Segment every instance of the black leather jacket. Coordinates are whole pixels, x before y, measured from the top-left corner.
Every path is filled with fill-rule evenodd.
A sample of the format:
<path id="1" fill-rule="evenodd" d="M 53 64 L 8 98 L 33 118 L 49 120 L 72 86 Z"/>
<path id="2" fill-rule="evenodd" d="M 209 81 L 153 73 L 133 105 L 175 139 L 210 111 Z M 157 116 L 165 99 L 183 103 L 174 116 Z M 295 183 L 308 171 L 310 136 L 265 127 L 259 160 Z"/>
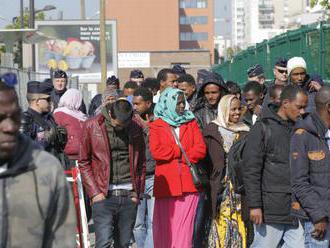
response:
<path id="1" fill-rule="evenodd" d="M 41 114 L 37 112 L 30 108 L 23 113 L 21 129 L 20 130 L 21 132 L 35 141 L 43 148 L 47 151 L 55 155 L 56 156 L 63 151 L 66 143 L 66 138 L 67 140 L 65 129 L 58 126 L 57 125 L 51 113 Z"/>

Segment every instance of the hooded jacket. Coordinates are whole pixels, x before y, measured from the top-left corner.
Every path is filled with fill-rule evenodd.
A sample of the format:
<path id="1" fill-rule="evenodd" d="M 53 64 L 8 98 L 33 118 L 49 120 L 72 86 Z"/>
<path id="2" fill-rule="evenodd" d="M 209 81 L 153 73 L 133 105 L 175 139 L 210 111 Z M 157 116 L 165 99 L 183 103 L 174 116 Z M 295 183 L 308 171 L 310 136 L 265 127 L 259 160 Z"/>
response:
<path id="1" fill-rule="evenodd" d="M 310 84 L 312 80 L 309 74 L 306 74 L 306 76 L 305 81 L 301 84 L 299 86 L 306 91 L 306 92 L 308 96 L 308 104 L 306 108 L 306 113 L 310 113 L 315 112 L 316 108 L 314 98 L 315 100 L 315 95 L 317 91 L 313 89 L 311 90 L 309 87 Z M 292 84 L 295 84 L 291 82 L 291 78 L 289 78 L 289 82 Z"/>
<path id="2" fill-rule="evenodd" d="M 204 88 L 208 85 L 210 84 L 214 84 L 220 87 L 222 92 L 223 91 L 226 91 L 226 87 L 223 81 L 221 80 L 216 80 L 208 81 L 206 80 L 199 89 L 197 94 L 197 98 L 196 105 L 194 111 L 195 116 L 198 124 L 201 129 L 205 128 L 209 123 L 215 119 L 216 119 L 218 112 L 218 103 L 213 106 L 209 104 L 208 104 L 204 96 Z M 221 92 L 221 96 L 222 95 L 224 94 Z"/>
<path id="3" fill-rule="evenodd" d="M 8 163 L 8 169 L 4 172 L 0 174 L 0 235 L 0 247 L 33 247 L 37 248 L 48 247 L 70 248 L 75 246 L 75 234 L 76 225 L 74 205 L 71 191 L 68 186 L 62 169 L 58 160 L 48 153 L 39 149 L 35 143 L 25 136 L 19 135 L 19 143 L 14 160 Z"/>
<path id="4" fill-rule="evenodd" d="M 293 123 L 282 119 L 281 117 L 277 115 L 278 107 L 271 104 L 263 110 L 262 119 L 257 121 L 250 131 L 243 154 L 244 164 L 243 173 L 244 171 L 244 184 L 246 192 L 248 208 L 261 208 L 263 211 L 265 223 L 290 224 L 296 224 L 295 219 L 290 216 L 291 202 L 290 168 L 289 161 L 289 157 L 290 141 Z M 266 125 L 266 131 L 263 127 L 261 121 Z"/>
<path id="5" fill-rule="evenodd" d="M 303 120 L 299 121 L 295 127 L 295 132 L 291 141 L 291 150 L 290 154 L 291 170 L 292 170 L 291 177 L 293 194 L 296 199 L 292 204 L 292 211 L 295 216 L 306 218 L 315 223 L 325 217 L 330 218 L 330 200 L 329 196 L 330 190 L 330 156 L 329 147 L 326 141 L 325 137 L 328 130 L 323 123 L 318 114 L 314 113 L 309 115 Z"/>

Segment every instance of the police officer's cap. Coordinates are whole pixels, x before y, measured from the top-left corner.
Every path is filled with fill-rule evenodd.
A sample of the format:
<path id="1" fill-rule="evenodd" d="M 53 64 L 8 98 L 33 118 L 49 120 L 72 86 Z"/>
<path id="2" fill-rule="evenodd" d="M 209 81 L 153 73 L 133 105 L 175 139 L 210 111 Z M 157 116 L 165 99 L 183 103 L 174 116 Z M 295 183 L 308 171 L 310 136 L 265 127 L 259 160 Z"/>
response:
<path id="1" fill-rule="evenodd" d="M 286 68 L 287 66 L 287 62 L 289 61 L 285 58 L 278 58 L 276 62 L 275 61 L 275 66 Z"/>
<path id="2" fill-rule="evenodd" d="M 252 67 L 250 67 L 247 71 L 248 77 L 251 77 L 249 78 L 259 76 L 264 74 L 264 70 L 262 66 L 259 64 L 257 64 Z"/>
<path id="3" fill-rule="evenodd" d="M 179 64 L 175 64 L 172 69 L 175 73 L 176 74 L 181 75 L 186 74 L 186 72 L 185 68 L 184 68 Z"/>
<path id="4" fill-rule="evenodd" d="M 144 76 L 141 70 L 135 69 L 136 70 L 132 70 L 130 73 L 130 78 L 136 78 L 136 79 L 140 78 L 144 78 Z"/>
<path id="5" fill-rule="evenodd" d="M 119 84 L 119 79 L 115 76 L 114 75 L 112 76 L 107 78 L 106 85 L 114 85 Z"/>
<path id="6" fill-rule="evenodd" d="M 29 81 L 27 84 L 27 93 L 30 94 L 39 94 L 50 95 L 52 90 L 53 90 L 53 86 L 52 88 L 49 84 L 43 82 L 35 81 Z"/>
<path id="7" fill-rule="evenodd" d="M 61 70 L 56 70 L 54 73 L 54 78 L 63 78 L 67 79 L 67 75 L 65 71 Z"/>

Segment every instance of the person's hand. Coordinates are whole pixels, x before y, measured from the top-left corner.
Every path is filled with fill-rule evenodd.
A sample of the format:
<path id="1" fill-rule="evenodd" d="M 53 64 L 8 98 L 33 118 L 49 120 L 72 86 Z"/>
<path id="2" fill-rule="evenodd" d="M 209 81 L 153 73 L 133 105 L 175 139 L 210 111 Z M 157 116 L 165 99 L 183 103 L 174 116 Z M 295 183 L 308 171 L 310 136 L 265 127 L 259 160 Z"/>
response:
<path id="1" fill-rule="evenodd" d="M 134 197 L 131 197 L 132 202 L 136 204 L 139 204 L 140 201 L 139 200 L 137 197 L 133 196 Z"/>
<path id="2" fill-rule="evenodd" d="M 319 83 L 315 81 L 311 81 L 309 84 L 309 88 L 310 90 L 314 90 L 318 91 L 321 89 L 322 85 Z"/>
<path id="3" fill-rule="evenodd" d="M 314 225 L 314 230 L 311 235 L 312 235 L 313 238 L 317 240 L 321 240 L 325 237 L 327 230 L 328 222 L 327 218 L 324 218 L 315 224 Z"/>
<path id="4" fill-rule="evenodd" d="M 262 210 L 261 208 L 258 208 L 254 209 L 250 209 L 250 218 L 251 222 L 252 222 L 257 225 L 258 225 L 262 224 L 263 220 L 263 215 Z"/>
<path id="5" fill-rule="evenodd" d="M 101 201 L 105 199 L 105 197 L 103 193 L 101 193 L 97 195 L 92 198 L 92 202 L 93 204 L 97 202 Z"/>
<path id="6" fill-rule="evenodd" d="M 44 132 L 44 137 L 47 142 L 50 143 L 54 142 L 56 138 L 56 130 L 53 128 L 50 129 L 45 131 Z"/>

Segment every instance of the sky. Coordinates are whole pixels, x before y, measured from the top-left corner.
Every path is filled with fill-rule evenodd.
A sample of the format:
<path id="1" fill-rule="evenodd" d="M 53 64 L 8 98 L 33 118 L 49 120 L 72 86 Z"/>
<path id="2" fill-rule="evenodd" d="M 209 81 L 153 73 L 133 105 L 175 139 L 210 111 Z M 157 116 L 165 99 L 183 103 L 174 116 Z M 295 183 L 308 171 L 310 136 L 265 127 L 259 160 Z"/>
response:
<path id="1" fill-rule="evenodd" d="M 53 19 L 57 19 L 59 11 L 63 11 L 63 19 L 80 19 L 80 0 L 35 0 L 35 9 L 42 9 L 46 5 L 52 5 L 57 7 L 58 9 L 45 12 L 46 16 L 46 21 L 50 16 Z M 2 29 L 11 22 L 12 18 L 19 15 L 20 9 L 20 0 L 0 0 L 0 29 Z M 99 10 L 99 0 L 85 0 L 86 10 L 86 18 L 90 17 L 97 18 L 96 12 Z M 29 7 L 29 0 L 24 0 L 24 7 Z"/>

